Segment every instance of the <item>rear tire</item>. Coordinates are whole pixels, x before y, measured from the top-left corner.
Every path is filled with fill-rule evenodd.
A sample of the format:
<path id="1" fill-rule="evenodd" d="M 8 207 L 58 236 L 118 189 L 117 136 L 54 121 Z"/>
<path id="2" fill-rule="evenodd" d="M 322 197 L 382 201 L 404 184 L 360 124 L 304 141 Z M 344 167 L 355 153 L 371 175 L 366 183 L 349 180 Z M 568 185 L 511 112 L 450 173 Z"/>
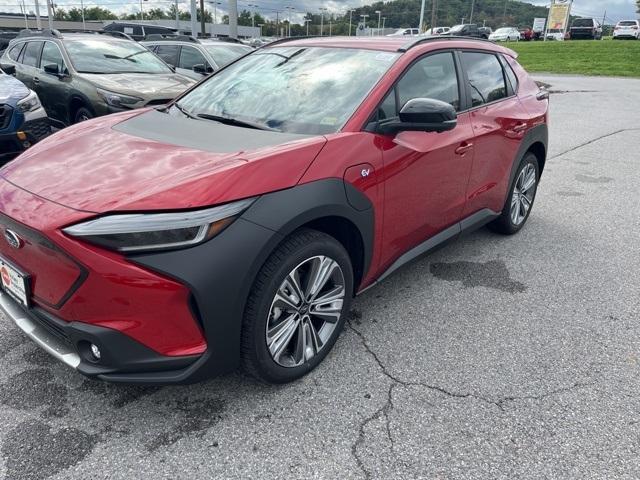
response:
<path id="1" fill-rule="evenodd" d="M 512 183 L 509 189 L 501 215 L 487 226 L 491 229 L 498 233 L 509 235 L 517 233 L 525 224 L 532 210 L 536 195 L 539 178 L 540 177 L 538 159 L 533 153 L 529 152 L 522 159 L 517 169 Z"/>
<path id="2" fill-rule="evenodd" d="M 246 305 L 242 328 L 241 349 L 241 359 L 244 370 L 259 380 L 269 383 L 285 383 L 298 379 L 311 371 L 324 359 L 335 343 L 344 326 L 346 315 L 349 310 L 353 291 L 353 271 L 350 258 L 343 246 L 331 236 L 315 230 L 301 230 L 288 238 L 272 253 L 258 274 Z"/>

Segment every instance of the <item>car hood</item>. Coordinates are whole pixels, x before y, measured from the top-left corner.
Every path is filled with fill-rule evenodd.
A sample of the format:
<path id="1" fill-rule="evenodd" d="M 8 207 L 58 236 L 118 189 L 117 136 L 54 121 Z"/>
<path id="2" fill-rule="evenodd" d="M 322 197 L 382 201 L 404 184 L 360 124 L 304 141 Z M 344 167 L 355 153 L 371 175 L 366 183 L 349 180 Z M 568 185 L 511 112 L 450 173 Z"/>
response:
<path id="1" fill-rule="evenodd" d="M 0 104 L 7 104 L 14 105 L 19 100 L 24 98 L 29 95 L 29 90 L 23 83 L 12 76 L 0 73 Z"/>
<path id="2" fill-rule="evenodd" d="M 150 98 L 172 98 L 188 88 L 197 81 L 177 73 L 158 74 L 122 73 L 124 74 L 81 74 L 81 77 L 91 82 L 98 87 L 110 91 L 139 97 Z"/>
<path id="3" fill-rule="evenodd" d="M 0 170 L 0 176 L 14 185 L 50 201 L 78 210 L 96 213 L 113 211 L 186 209 L 208 206 L 295 186 L 327 141 L 323 136 L 296 135 L 231 126 L 211 121 L 180 118 L 154 110 L 145 109 L 94 119 L 65 129 L 37 144 Z"/>

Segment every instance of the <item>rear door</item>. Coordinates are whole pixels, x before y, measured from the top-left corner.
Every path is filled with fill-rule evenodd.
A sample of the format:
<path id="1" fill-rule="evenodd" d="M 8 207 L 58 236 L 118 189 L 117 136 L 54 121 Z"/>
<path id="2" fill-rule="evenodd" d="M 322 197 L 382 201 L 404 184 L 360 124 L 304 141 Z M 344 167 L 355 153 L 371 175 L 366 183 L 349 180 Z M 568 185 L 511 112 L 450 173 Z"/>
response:
<path id="1" fill-rule="evenodd" d="M 503 206 L 514 159 L 526 130 L 531 126 L 529 116 L 521 104 L 504 70 L 498 55 L 493 52 L 468 50 L 459 52 L 464 71 L 470 119 L 474 134 L 475 156 L 467 190 L 467 200 L 464 217 L 485 208 L 500 212 Z"/>
<path id="2" fill-rule="evenodd" d="M 38 69 L 43 42 L 41 41 L 28 41 L 20 54 L 19 61 L 19 65 L 16 66 L 16 77 L 24 83 L 28 87 L 34 91 L 39 80 L 36 78 L 38 74 Z"/>

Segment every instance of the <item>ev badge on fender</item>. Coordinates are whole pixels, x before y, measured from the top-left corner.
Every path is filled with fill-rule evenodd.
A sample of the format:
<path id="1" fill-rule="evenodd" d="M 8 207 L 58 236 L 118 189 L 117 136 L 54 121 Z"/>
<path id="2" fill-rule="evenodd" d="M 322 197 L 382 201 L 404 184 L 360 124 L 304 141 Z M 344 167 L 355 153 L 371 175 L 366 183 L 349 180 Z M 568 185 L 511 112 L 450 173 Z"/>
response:
<path id="1" fill-rule="evenodd" d="M 11 247 L 15 249 L 19 249 L 23 247 L 23 242 L 21 238 L 14 232 L 12 230 L 6 229 L 4 235 L 4 237 L 6 241 Z"/>
<path id="2" fill-rule="evenodd" d="M 366 168 L 368 169 L 362 169 L 361 172 L 361 176 L 364 178 L 368 177 L 370 173 L 370 169 Z"/>

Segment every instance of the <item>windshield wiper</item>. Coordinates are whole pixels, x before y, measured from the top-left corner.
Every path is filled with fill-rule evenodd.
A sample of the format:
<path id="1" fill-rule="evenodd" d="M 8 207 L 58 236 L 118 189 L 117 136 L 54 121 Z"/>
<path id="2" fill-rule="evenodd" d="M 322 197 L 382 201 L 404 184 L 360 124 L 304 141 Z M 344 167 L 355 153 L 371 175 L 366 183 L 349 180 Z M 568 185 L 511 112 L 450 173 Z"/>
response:
<path id="1" fill-rule="evenodd" d="M 187 111 L 187 110 L 177 103 L 174 103 L 172 106 L 178 109 L 181 113 L 190 118 L 194 119 L 198 118 L 196 116 Z"/>
<path id="2" fill-rule="evenodd" d="M 216 121 L 224 124 L 254 129 L 270 131 L 277 131 L 265 125 L 247 121 L 239 120 L 233 118 L 222 116 L 202 113 L 197 115 L 197 117 L 208 120 Z"/>

